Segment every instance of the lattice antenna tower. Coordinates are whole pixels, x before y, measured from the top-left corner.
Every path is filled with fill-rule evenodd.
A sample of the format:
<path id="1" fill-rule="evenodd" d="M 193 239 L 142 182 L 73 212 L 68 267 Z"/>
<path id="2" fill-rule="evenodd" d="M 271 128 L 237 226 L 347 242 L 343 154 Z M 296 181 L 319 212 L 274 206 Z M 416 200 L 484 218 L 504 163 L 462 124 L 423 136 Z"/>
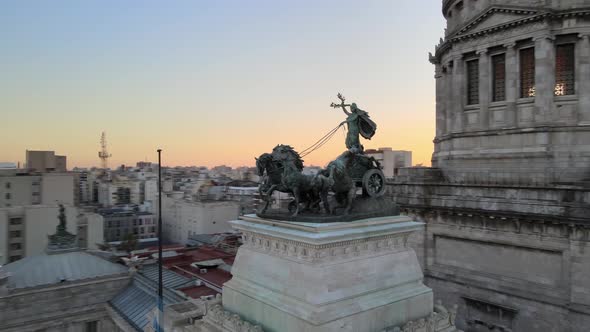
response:
<path id="1" fill-rule="evenodd" d="M 101 140 L 101 151 L 98 152 L 98 155 L 101 160 L 101 163 L 102 169 L 106 170 L 108 167 L 108 160 L 111 156 L 112 155 L 108 153 L 107 148 L 106 133 L 102 131 Z"/>

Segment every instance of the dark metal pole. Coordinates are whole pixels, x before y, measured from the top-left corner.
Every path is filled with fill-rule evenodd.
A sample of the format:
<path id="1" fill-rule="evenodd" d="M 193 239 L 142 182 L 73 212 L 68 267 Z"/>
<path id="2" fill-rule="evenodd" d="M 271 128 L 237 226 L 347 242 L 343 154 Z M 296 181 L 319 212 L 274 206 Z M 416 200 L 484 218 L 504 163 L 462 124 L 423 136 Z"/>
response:
<path id="1" fill-rule="evenodd" d="M 163 287 L 162 264 L 162 191 L 161 168 L 162 167 L 161 160 L 161 149 L 158 149 L 158 194 L 159 192 L 158 199 L 158 310 L 158 324 L 157 326 L 158 332 L 163 332 Z"/>

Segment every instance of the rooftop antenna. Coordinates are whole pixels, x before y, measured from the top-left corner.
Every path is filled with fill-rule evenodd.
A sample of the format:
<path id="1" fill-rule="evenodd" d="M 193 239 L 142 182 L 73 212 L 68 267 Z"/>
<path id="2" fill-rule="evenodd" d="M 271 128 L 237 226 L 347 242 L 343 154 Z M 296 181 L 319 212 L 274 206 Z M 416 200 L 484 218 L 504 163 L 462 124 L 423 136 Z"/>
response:
<path id="1" fill-rule="evenodd" d="M 101 160 L 101 166 L 104 171 L 108 168 L 108 160 L 111 156 L 112 155 L 108 153 L 107 148 L 106 133 L 102 131 L 101 140 L 101 151 L 98 152 L 98 155 Z"/>

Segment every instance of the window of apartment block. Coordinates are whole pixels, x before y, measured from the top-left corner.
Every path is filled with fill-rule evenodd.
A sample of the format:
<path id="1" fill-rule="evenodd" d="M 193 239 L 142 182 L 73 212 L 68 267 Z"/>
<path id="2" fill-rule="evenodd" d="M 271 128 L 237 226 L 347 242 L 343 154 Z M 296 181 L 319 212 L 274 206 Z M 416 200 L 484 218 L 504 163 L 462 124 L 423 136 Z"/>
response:
<path id="1" fill-rule="evenodd" d="M 97 332 L 98 330 L 98 321 L 92 321 L 90 322 L 86 322 L 85 327 L 85 332 Z"/>
<path id="2" fill-rule="evenodd" d="M 535 97 L 535 63 L 534 48 L 528 48 L 520 50 L 520 74 L 521 98 Z"/>
<path id="3" fill-rule="evenodd" d="M 506 71 L 505 54 L 500 54 L 492 57 L 492 61 L 493 81 L 492 83 L 493 87 L 493 102 L 505 100 L 506 85 L 506 81 L 505 79 L 506 75 Z"/>
<path id="4" fill-rule="evenodd" d="M 467 81 L 468 85 L 467 87 L 468 91 L 467 102 L 468 105 L 479 104 L 479 60 L 472 60 L 467 62 Z"/>
<path id="5" fill-rule="evenodd" d="M 11 231 L 10 233 L 10 237 L 13 238 L 17 238 L 21 237 L 21 231 Z"/>
<path id="6" fill-rule="evenodd" d="M 575 94 L 575 52 L 574 44 L 566 44 L 562 45 L 557 45 L 556 50 L 556 54 L 555 75 L 556 83 L 554 92 L 556 96 L 571 95 Z"/>
<path id="7" fill-rule="evenodd" d="M 22 245 L 19 243 L 14 243 L 10 244 L 10 249 L 13 250 L 18 250 L 22 249 Z"/>
<path id="8" fill-rule="evenodd" d="M 14 255 L 16 256 L 10 256 L 9 260 L 10 262 L 14 262 L 21 259 L 23 257 L 19 255 Z"/>
<path id="9" fill-rule="evenodd" d="M 10 221 L 10 225 L 21 225 L 22 223 L 22 218 L 11 218 Z"/>
<path id="10" fill-rule="evenodd" d="M 10 193 L 6 193 L 5 195 L 5 199 L 11 199 L 11 194 Z"/>
<path id="11" fill-rule="evenodd" d="M 5 184 L 5 188 L 8 189 L 12 188 L 11 187 L 11 183 L 10 182 L 6 182 Z"/>

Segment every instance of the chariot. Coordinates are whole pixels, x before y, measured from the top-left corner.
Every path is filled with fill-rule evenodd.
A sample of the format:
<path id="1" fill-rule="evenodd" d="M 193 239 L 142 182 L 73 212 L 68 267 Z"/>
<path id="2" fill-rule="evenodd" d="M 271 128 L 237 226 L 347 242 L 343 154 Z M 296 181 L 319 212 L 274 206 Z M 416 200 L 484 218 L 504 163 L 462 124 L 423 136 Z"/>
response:
<path id="1" fill-rule="evenodd" d="M 374 157 L 361 154 L 355 154 L 351 161 L 351 165 L 349 169 L 349 174 L 357 186 L 361 188 L 364 196 L 373 197 L 379 197 L 385 194 L 385 177 L 380 164 Z"/>

